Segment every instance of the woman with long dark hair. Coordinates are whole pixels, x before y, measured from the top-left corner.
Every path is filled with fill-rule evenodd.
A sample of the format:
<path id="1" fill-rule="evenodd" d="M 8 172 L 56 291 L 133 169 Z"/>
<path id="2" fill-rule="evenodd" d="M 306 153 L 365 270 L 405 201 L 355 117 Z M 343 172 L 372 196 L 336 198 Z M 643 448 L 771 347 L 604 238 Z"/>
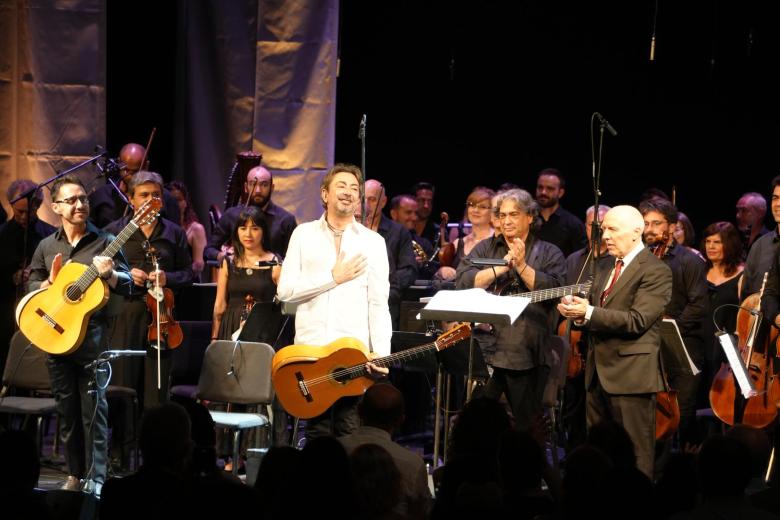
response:
<path id="1" fill-rule="evenodd" d="M 238 339 L 236 332 L 240 331 L 251 312 L 253 317 L 253 323 L 260 328 L 249 337 L 242 337 L 248 341 L 265 342 L 275 346 L 281 325 L 281 314 L 279 306 L 274 301 L 281 268 L 281 259 L 277 254 L 269 250 L 269 233 L 268 226 L 259 207 L 249 206 L 240 213 L 231 235 L 234 256 L 230 260 L 224 259 L 220 268 L 217 281 L 217 292 L 214 307 L 212 331 L 212 339 Z"/>

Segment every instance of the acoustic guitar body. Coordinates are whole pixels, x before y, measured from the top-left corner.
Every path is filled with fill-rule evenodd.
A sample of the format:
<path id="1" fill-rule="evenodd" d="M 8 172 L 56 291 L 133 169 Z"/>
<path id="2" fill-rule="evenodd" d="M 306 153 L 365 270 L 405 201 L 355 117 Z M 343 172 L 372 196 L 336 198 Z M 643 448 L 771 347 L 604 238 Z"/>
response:
<path id="1" fill-rule="evenodd" d="M 85 265 L 71 262 L 62 267 L 53 285 L 26 295 L 19 303 L 16 310 L 16 320 L 23 335 L 35 346 L 50 354 L 63 355 L 72 353 L 80 346 L 85 336 L 88 322 L 91 315 L 107 303 L 109 296 L 109 289 L 105 282 L 98 279 L 90 285 L 75 299 L 68 298 L 67 291 L 89 267 Z"/>
<path id="2" fill-rule="evenodd" d="M 272 364 L 272 380 L 276 394 L 285 410 L 293 416 L 305 419 L 315 417 L 323 413 L 341 397 L 362 395 L 374 382 L 371 378 L 363 376 L 339 380 L 328 376 L 339 370 L 355 367 L 362 367 L 368 360 L 368 350 L 357 338 L 341 338 L 325 346 L 292 345 L 282 349 L 275 354 Z"/>

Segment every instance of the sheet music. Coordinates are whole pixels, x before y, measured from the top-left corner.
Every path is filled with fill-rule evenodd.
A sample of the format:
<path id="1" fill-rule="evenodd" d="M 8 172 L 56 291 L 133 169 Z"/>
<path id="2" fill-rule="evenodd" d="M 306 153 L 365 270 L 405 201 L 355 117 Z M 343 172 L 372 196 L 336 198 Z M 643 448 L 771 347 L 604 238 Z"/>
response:
<path id="1" fill-rule="evenodd" d="M 480 288 L 462 290 L 440 290 L 428 302 L 425 309 L 435 311 L 443 311 L 506 316 L 509 320 L 513 324 L 531 300 L 525 297 L 517 297 L 507 298 L 489 293 Z"/>
<path id="2" fill-rule="evenodd" d="M 682 348 L 681 349 L 684 353 L 691 371 L 694 376 L 701 372 L 691 359 L 682 337 L 678 326 L 675 320 L 671 318 L 665 318 L 662 320 L 661 331 L 662 336 L 669 346 L 675 345 Z"/>

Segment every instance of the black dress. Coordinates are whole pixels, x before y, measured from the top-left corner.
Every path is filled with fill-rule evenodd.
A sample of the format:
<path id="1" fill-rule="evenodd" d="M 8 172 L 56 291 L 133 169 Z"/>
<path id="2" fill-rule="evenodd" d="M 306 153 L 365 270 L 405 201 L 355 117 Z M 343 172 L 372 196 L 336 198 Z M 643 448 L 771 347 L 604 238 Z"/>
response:
<path id="1" fill-rule="evenodd" d="M 723 330 L 734 334 L 736 327 L 737 307 L 739 304 L 738 285 L 743 273 L 740 274 L 718 285 L 708 282 L 709 308 L 703 329 L 705 334 L 705 349 L 706 375 L 707 389 L 711 383 L 712 378 L 725 360 L 725 356 L 718 340 L 714 335 L 717 330 L 714 321 Z M 734 306 L 721 307 L 729 304 Z M 713 315 L 716 310 L 717 314 Z"/>
<path id="2" fill-rule="evenodd" d="M 267 343 L 277 348 L 276 343 L 282 323 L 282 317 L 280 307 L 274 300 L 277 288 L 272 278 L 272 268 L 249 268 L 237 267 L 231 262 L 228 267 L 227 302 L 227 307 L 223 315 L 218 334 L 219 339 L 230 339 L 234 332 L 240 328 L 242 319 L 248 318 L 239 339 L 246 341 L 262 342 Z M 254 302 L 251 313 L 247 313 L 247 295 L 251 296 Z"/>

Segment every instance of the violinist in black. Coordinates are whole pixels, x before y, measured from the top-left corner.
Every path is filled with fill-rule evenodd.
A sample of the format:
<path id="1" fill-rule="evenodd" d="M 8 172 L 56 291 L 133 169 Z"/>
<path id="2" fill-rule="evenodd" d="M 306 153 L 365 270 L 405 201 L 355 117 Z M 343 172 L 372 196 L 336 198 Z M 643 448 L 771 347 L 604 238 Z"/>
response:
<path id="1" fill-rule="evenodd" d="M 140 365 L 133 363 L 137 358 L 123 359 L 115 368 L 115 381 L 119 384 L 136 388 L 143 396 L 144 407 L 153 406 L 168 400 L 168 396 L 171 362 L 170 351 L 161 351 L 161 386 L 157 389 L 157 355 L 150 345 L 147 336 L 152 317 L 146 303 L 147 290 L 157 282 L 160 286 L 172 289 L 175 295 L 177 290 L 192 284 L 191 258 L 185 232 L 179 225 L 166 219 L 156 219 L 155 221 L 141 226 L 125 243 L 124 252 L 130 266 L 132 279 L 137 290 L 133 296 L 125 297 L 119 317 L 112 326 L 111 341 L 112 348 L 123 349 L 149 349 L 145 362 L 144 376 L 142 383 Z M 130 200 L 134 207 L 139 207 L 152 197 L 161 198 L 163 182 L 158 173 L 142 171 L 135 175 L 130 182 L 128 189 Z M 129 216 L 113 222 L 106 229 L 113 232 L 120 230 L 129 222 Z M 157 252 L 160 272 L 155 271 L 150 252 Z"/>
<path id="2" fill-rule="evenodd" d="M 694 253 L 688 249 L 677 245 L 673 235 L 678 219 L 678 211 L 667 199 L 651 198 L 641 203 L 639 209 L 645 224 L 643 238 L 646 244 L 672 270 L 672 296 L 664 311 L 664 316 L 675 319 L 686 348 L 692 360 L 699 370 L 704 369 L 704 322 L 708 317 L 708 294 L 705 263 Z M 689 444 L 699 444 L 701 440 L 696 430 L 696 401 L 702 377 L 701 373 L 694 375 L 665 366 L 666 375 L 671 387 L 678 392 L 681 420 L 679 430 L 681 445 Z"/>

